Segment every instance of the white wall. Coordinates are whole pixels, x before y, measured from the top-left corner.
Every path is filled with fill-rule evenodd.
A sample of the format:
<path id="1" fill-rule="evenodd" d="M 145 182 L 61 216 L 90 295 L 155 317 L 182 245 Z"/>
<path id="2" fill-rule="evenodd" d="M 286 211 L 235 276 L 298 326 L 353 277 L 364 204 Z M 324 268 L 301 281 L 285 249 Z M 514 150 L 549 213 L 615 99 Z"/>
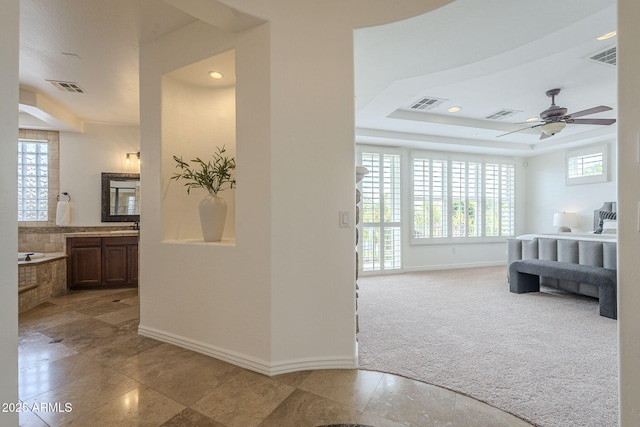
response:
<path id="1" fill-rule="evenodd" d="M 640 107 L 640 78 L 637 71 L 640 66 L 640 27 L 637 23 L 640 18 L 640 3 L 636 0 L 618 0 L 618 156 L 618 209 L 619 213 L 618 278 L 618 312 L 619 326 L 621 427 L 636 427 L 640 418 L 640 341 L 637 336 L 640 323 L 640 264 L 637 259 L 640 252 L 640 236 L 638 222 L 640 215 L 640 165 L 639 161 Z"/>
<path id="2" fill-rule="evenodd" d="M 603 202 L 617 201 L 617 186 L 616 143 L 608 142 L 608 181 L 600 183 L 572 185 L 565 185 L 565 158 L 566 150 L 559 151 L 526 159 L 526 218 L 525 233 L 548 233 L 557 232 L 557 227 L 552 226 L 553 214 L 564 211 L 577 213 L 578 219 L 578 227 L 572 229 L 577 232 L 586 232 L 593 231 L 593 211 L 602 206 Z"/>
<path id="3" fill-rule="evenodd" d="M 18 403 L 17 385 L 18 381 L 17 349 L 18 311 L 17 289 L 18 285 L 18 269 L 15 256 L 17 249 L 17 176 L 18 102 L 19 0 L 3 0 L 0 16 L 0 77 L 0 151 L 0 189 L 3 196 L 3 202 L 0 207 L 0 272 L 0 334 L 2 341 L 0 348 L 0 358 L 2 365 L 0 372 L 0 403 Z M 18 413 L 0 411 L 0 426 L 18 426 Z"/>
<path id="4" fill-rule="evenodd" d="M 353 26 L 365 16 L 376 16 L 370 25 L 425 11 L 444 2 L 432 1 L 399 5 L 386 2 L 290 1 L 270 3 L 267 9 L 262 1 L 224 1 L 256 16 L 271 19 L 266 25 L 235 35 L 198 22 L 143 47 L 141 55 L 141 136 L 145 161 L 142 166 L 144 230 L 141 236 L 141 333 L 194 349 L 269 374 L 311 368 L 355 366 L 354 228 L 339 228 L 338 211 L 355 212 L 353 45 Z M 162 195 L 172 171 L 163 167 L 171 153 L 164 152 L 166 135 L 162 123 L 162 75 L 230 48 L 236 48 L 237 174 L 235 244 L 212 244 L 163 241 L 162 220 L 176 200 Z"/>
<path id="5" fill-rule="evenodd" d="M 143 47 L 141 54 L 141 140 L 143 153 L 150 153 L 142 165 L 142 211 L 144 216 L 140 255 L 141 333 L 184 346 L 262 372 L 269 372 L 270 348 L 270 205 L 268 62 L 269 32 L 267 26 L 238 37 L 198 22 Z M 196 206 L 205 194 L 197 191 L 188 197 L 180 182 L 169 180 L 175 171 L 173 154 L 206 156 L 223 143 L 236 153 L 238 189 L 235 193 L 235 237 L 232 243 L 202 243 Z M 228 98 L 233 92 L 190 88 L 167 77 L 166 73 L 233 48 L 236 50 L 237 101 Z M 228 110 L 228 122 L 218 129 L 210 123 L 223 119 L 221 110 L 209 115 L 207 109 L 213 104 Z M 181 107 L 192 113 L 192 106 L 199 106 L 195 122 L 179 113 Z M 257 89 L 248 97 L 245 85 Z M 237 109 L 237 134 L 232 120 L 235 114 Z"/>
<path id="6" fill-rule="evenodd" d="M 125 152 L 140 152 L 139 131 L 139 126 L 122 126 L 86 123 L 84 133 L 66 132 L 60 132 L 60 193 L 68 192 L 71 197 L 71 207 L 72 211 L 70 226 L 97 226 L 122 225 L 122 223 L 101 223 L 101 172 L 139 173 L 139 166 L 134 155 L 128 165 L 125 160 Z M 144 162 L 144 153 L 141 160 Z M 140 193 L 145 193 L 143 188 Z"/>

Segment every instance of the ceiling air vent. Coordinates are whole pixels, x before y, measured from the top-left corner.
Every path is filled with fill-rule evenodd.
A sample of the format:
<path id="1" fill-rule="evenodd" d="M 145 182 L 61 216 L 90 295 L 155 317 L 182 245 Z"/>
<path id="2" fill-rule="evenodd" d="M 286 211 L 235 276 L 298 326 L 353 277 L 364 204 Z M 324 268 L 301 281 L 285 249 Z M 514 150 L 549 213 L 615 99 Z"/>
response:
<path id="1" fill-rule="evenodd" d="M 412 104 L 408 109 L 419 110 L 429 110 L 434 108 L 446 101 L 445 99 L 441 99 L 428 97 L 423 97 L 417 101 Z"/>
<path id="2" fill-rule="evenodd" d="M 485 119 L 500 120 L 515 115 L 515 114 L 520 112 L 521 111 L 503 109 L 493 113 L 485 117 Z"/>
<path id="3" fill-rule="evenodd" d="M 589 60 L 610 65 L 615 66 L 617 65 L 617 50 L 615 46 L 604 50 L 592 55 L 588 58 Z"/>
<path id="4" fill-rule="evenodd" d="M 80 87 L 79 84 L 72 82 L 63 81 L 47 80 L 51 83 L 56 87 L 61 90 L 74 93 L 85 93 L 85 90 Z"/>

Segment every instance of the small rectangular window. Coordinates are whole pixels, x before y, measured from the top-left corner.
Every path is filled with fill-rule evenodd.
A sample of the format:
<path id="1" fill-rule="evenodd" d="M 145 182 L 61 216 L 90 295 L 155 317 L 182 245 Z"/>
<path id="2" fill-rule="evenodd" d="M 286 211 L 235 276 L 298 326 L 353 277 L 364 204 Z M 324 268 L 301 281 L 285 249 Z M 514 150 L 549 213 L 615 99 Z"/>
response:
<path id="1" fill-rule="evenodd" d="M 603 182 L 607 182 L 607 145 L 601 145 L 586 147 L 567 151 L 566 156 L 566 185 L 581 184 Z"/>
<path id="2" fill-rule="evenodd" d="M 48 143 L 44 141 L 19 140 L 18 145 L 18 221 L 48 221 L 49 172 L 48 157 Z"/>

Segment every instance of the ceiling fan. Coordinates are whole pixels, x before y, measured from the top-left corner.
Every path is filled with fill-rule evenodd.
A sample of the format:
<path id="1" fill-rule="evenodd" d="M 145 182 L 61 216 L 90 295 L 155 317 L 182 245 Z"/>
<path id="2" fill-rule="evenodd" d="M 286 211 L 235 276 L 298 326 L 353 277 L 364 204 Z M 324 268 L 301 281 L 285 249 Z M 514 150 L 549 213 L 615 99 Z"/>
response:
<path id="1" fill-rule="evenodd" d="M 613 108 L 606 106 L 599 106 L 569 114 L 567 114 L 567 109 L 556 105 L 555 102 L 555 96 L 559 94 L 561 90 L 557 88 L 546 91 L 546 95 L 552 99 L 551 106 L 545 110 L 540 115 L 540 123 L 527 127 L 506 133 L 498 136 L 499 137 L 529 129 L 540 127 L 542 131 L 540 139 L 544 139 L 552 136 L 563 130 L 567 124 L 611 125 L 616 122 L 616 119 L 576 119 L 579 117 L 611 110 Z"/>

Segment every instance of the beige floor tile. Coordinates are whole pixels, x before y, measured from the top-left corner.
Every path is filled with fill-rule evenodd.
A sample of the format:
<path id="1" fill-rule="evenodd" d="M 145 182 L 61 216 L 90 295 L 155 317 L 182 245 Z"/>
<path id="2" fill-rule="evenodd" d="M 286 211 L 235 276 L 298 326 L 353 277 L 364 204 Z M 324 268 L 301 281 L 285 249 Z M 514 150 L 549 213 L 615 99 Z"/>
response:
<path id="1" fill-rule="evenodd" d="M 43 410 L 34 412 L 48 424 L 53 427 L 60 426 L 77 418 L 97 408 L 106 402 L 130 391 L 139 386 L 137 382 L 108 368 L 106 368 L 79 379 L 25 401 L 32 408 L 36 405 L 59 405 L 62 410 Z M 66 410 L 66 404 L 71 404 L 71 411 Z"/>
<path id="2" fill-rule="evenodd" d="M 325 370 L 323 371 L 314 371 L 300 384 L 299 388 L 313 393 L 354 407 L 363 411 L 383 376 L 383 373 L 359 370 Z"/>
<path id="3" fill-rule="evenodd" d="M 187 408 L 168 421 L 162 424 L 161 427 L 187 427 L 185 426 L 194 427 L 225 427 L 225 426 L 198 412 L 190 408 Z"/>
<path id="4" fill-rule="evenodd" d="M 65 294 L 56 297 L 49 300 L 48 302 L 59 306 L 74 305 L 108 295 L 113 295 L 113 291 L 106 289 L 101 290 L 97 289 L 95 290 L 72 290 Z"/>
<path id="5" fill-rule="evenodd" d="M 116 326 L 91 318 L 87 318 L 40 331 L 45 335 L 49 337 L 53 340 L 61 340 L 63 344 L 79 351 L 83 351 L 103 345 L 108 345 L 109 339 L 122 333 Z"/>
<path id="6" fill-rule="evenodd" d="M 138 335 L 136 333 L 124 330 L 119 331 L 121 332 L 109 339 L 96 344 L 94 347 L 84 350 L 83 354 L 96 360 L 107 366 L 112 366 L 121 363 L 134 356 L 162 344 L 162 342 L 149 338 Z"/>
<path id="7" fill-rule="evenodd" d="M 44 421 L 32 412 L 28 411 L 29 412 L 19 412 L 19 427 L 49 427 Z"/>
<path id="8" fill-rule="evenodd" d="M 19 397 L 23 400 L 32 398 L 46 392 L 50 391 L 95 372 L 105 367 L 97 361 L 81 354 L 76 354 L 68 357 L 50 362 L 45 362 L 37 364 L 30 364 L 24 367 L 20 367 L 18 374 L 19 386 Z"/>
<path id="9" fill-rule="evenodd" d="M 77 353 L 77 351 L 59 342 L 56 342 L 49 337 L 44 335 L 39 332 L 20 334 L 18 345 L 18 363 L 20 368 L 25 368 L 30 365 L 39 364 L 45 362 L 50 362 L 70 356 Z"/>
<path id="10" fill-rule="evenodd" d="M 53 305 L 45 309 L 26 312 L 19 315 L 19 334 L 24 334 L 35 331 L 39 331 L 50 328 L 63 325 L 77 321 L 89 319 L 90 317 L 81 313 L 71 310 L 67 307 L 62 307 Z"/>
<path id="11" fill-rule="evenodd" d="M 232 375 L 237 374 L 241 369 L 213 358 L 168 344 L 162 344 L 112 366 L 118 371 L 168 396 L 185 405 L 189 406 L 209 393 Z"/>
<path id="12" fill-rule="evenodd" d="M 453 426 L 455 398 L 456 393 L 427 384 L 421 383 L 386 373 L 381 380 L 369 403 L 364 411 L 400 423 L 407 423 L 412 426 L 428 427 L 433 426 Z"/>
<path id="13" fill-rule="evenodd" d="M 371 414 L 364 412 L 360 418 L 359 423 L 366 426 L 385 427 L 407 427 L 407 424 L 403 423 L 400 423 L 393 421 Z"/>
<path id="14" fill-rule="evenodd" d="M 238 373 L 214 389 L 214 391 L 204 397 L 194 404 L 192 408 L 229 427 L 249 427 L 256 426 L 263 420 L 288 396 L 295 390 L 294 388 L 265 376 L 245 370 Z"/>
<path id="15" fill-rule="evenodd" d="M 510 414 L 497 409 L 471 398 L 459 394 L 456 395 L 454 427 L 529 427 L 530 424 Z"/>
<path id="16" fill-rule="evenodd" d="M 298 387 L 308 376 L 312 374 L 313 371 L 300 371 L 296 372 L 278 375 L 272 378 L 276 380 L 293 387 Z"/>
<path id="17" fill-rule="evenodd" d="M 101 320 L 114 325 L 118 326 L 124 322 L 132 320 L 139 320 L 139 307 L 135 306 L 131 306 L 124 304 L 120 301 L 120 309 L 102 315 L 94 316 L 96 319 Z"/>
<path id="18" fill-rule="evenodd" d="M 357 423 L 361 415 L 360 411 L 354 408 L 299 389 L 295 391 L 262 422 L 258 427 L 301 427 L 343 423 L 346 424 L 353 424 Z"/>
<path id="19" fill-rule="evenodd" d="M 107 301 L 99 303 L 93 304 L 88 306 L 75 308 L 75 311 L 88 315 L 95 318 L 98 318 L 103 315 L 113 314 L 126 309 L 130 309 L 132 307 L 124 303 L 123 305 L 121 302 Z"/>
<path id="20" fill-rule="evenodd" d="M 161 394 L 142 386 L 132 390 L 73 420 L 64 426 L 98 426 L 102 427 L 113 426 L 123 427 L 152 426 L 159 426 L 181 412 L 185 407 Z"/>

